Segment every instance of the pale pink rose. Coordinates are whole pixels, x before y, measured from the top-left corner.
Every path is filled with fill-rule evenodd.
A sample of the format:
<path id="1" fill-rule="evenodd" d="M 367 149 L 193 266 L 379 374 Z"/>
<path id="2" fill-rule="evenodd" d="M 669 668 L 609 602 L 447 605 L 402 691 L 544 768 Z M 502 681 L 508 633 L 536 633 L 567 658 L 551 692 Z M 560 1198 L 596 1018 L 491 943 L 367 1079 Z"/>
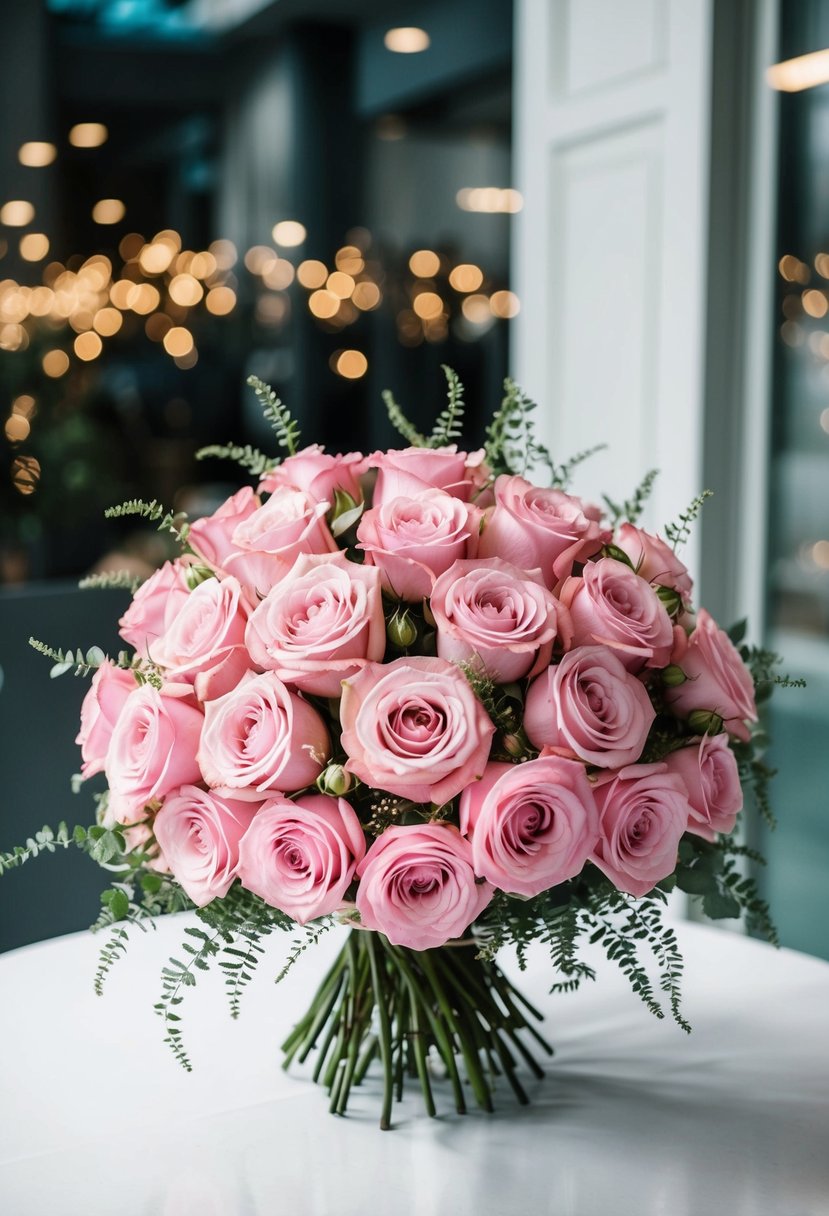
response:
<path id="1" fill-rule="evenodd" d="M 330 756 L 330 739 L 322 717 L 312 706 L 287 689 L 273 672 L 255 676 L 251 672 L 236 688 L 220 698 L 205 703 L 205 719 L 198 752 L 198 761 L 205 781 L 211 786 L 226 787 L 232 790 L 248 787 L 260 791 L 293 792 L 313 784 Z"/>
<path id="2" fill-rule="evenodd" d="M 495 506 L 487 520 L 480 538 L 477 553 L 481 557 L 504 557 L 523 569 L 540 569 L 545 583 L 550 588 L 572 572 L 574 563 L 585 561 L 599 551 L 611 534 L 598 523 L 598 509 L 589 508 L 579 499 L 560 490 L 539 488 L 520 476 L 502 475 L 495 482 Z"/>
<path id="3" fill-rule="evenodd" d="M 368 785 L 420 802 L 442 805 L 483 774 L 494 726 L 459 668 L 439 658 L 417 657 L 399 659 L 387 664 L 371 663 L 344 684 L 341 704 L 342 746 L 349 758 L 345 767 Z"/>
<path id="4" fill-rule="evenodd" d="M 188 685 L 168 686 L 160 691 L 146 683 L 134 689 L 126 699 L 114 727 L 105 762 L 105 770 L 109 791 L 109 817 L 113 822 L 126 823 L 142 819 L 145 806 L 183 785 L 199 781 L 201 777 L 196 757 L 204 718 L 202 712 L 191 701 L 192 690 Z"/>
<path id="5" fill-rule="evenodd" d="M 525 571 L 497 558 L 481 560 L 459 560 L 435 581 L 430 600 L 430 608 L 436 622 L 438 656 L 454 663 L 471 662 L 497 683 L 509 683 L 541 669 L 549 663 L 556 634 L 568 635 L 568 625 L 565 612 L 544 585 L 539 571 Z"/>
<path id="6" fill-rule="evenodd" d="M 203 907 L 214 899 L 225 896 L 236 877 L 240 842 L 256 812 L 258 805 L 219 796 L 215 791 L 204 791 L 193 785 L 185 785 L 166 798 L 162 807 L 155 817 L 153 828 L 165 862 L 175 878 L 196 906 Z"/>
<path id="7" fill-rule="evenodd" d="M 628 566 L 610 557 L 586 564 L 581 576 L 566 579 L 559 592 L 560 601 L 569 609 L 576 644 L 590 646 L 598 643 L 611 647 L 629 670 L 636 672 L 645 667 L 664 667 L 669 663 L 673 641 L 673 630 L 670 618 L 654 589 Z"/>
<path id="8" fill-rule="evenodd" d="M 366 554 L 366 561 L 380 568 L 384 588 L 392 595 L 403 600 L 416 601 L 431 595 L 434 579 L 446 571 L 456 560 L 473 555 L 480 513 L 477 509 L 442 491 L 429 489 L 416 498 L 397 497 L 363 514 L 357 529 L 359 546 Z"/>
<path id="9" fill-rule="evenodd" d="M 679 718 L 685 718 L 695 710 L 718 715 L 729 733 L 746 742 L 751 736 L 745 722 L 758 720 L 752 677 L 734 645 L 705 609 L 700 609 L 693 632 L 687 637 L 682 630 L 675 630 L 675 646 L 670 661 L 681 668 L 686 677 L 685 683 L 665 690 L 665 701 Z"/>
<path id="10" fill-rule="evenodd" d="M 530 686 L 525 702 L 524 729 L 531 742 L 539 749 L 546 747 L 602 768 L 618 768 L 634 762 L 640 757 L 656 713 L 643 684 L 631 674 L 613 651 L 601 646 L 587 646 L 573 649 L 555 666 L 548 667 Z"/>
<path id="11" fill-rule="evenodd" d="M 234 577 L 221 580 L 210 578 L 198 584 L 190 594 L 166 632 L 157 642 L 153 654 L 154 661 L 162 667 L 172 680 L 194 683 L 197 697 L 202 700 L 213 699 L 231 690 L 252 665 L 244 643 L 249 612 L 240 584 Z"/>
<path id="12" fill-rule="evenodd" d="M 353 676 L 369 661 L 383 661 L 386 638 L 379 570 L 349 561 L 343 552 L 329 555 L 300 555 L 289 574 L 258 605 L 247 626 L 246 641 L 253 660 L 259 667 L 275 671 L 282 681 L 310 694 L 327 697 L 339 697 L 342 680 Z"/>
<path id="13" fill-rule="evenodd" d="M 224 569 L 225 560 L 237 550 L 232 538 L 237 527 L 261 506 L 261 501 L 250 486 L 245 486 L 224 502 L 212 515 L 196 520 L 191 524 L 188 534 L 188 543 L 197 555 L 210 566 L 220 572 Z"/>
<path id="14" fill-rule="evenodd" d="M 657 535 L 651 534 L 629 523 L 625 523 L 620 526 L 615 543 L 630 559 L 637 574 L 651 584 L 675 590 L 685 604 L 692 596 L 693 584 L 687 568 L 668 544 Z"/>
<path id="15" fill-rule="evenodd" d="M 119 622 L 119 631 L 122 638 L 142 656 L 151 658 L 155 642 L 165 632 L 187 600 L 189 593 L 186 577 L 186 566 L 179 560 L 166 563 L 136 589 L 131 603 Z"/>
<path id="16" fill-rule="evenodd" d="M 363 468 L 378 470 L 372 501 L 375 509 L 398 497 L 417 498 L 430 489 L 439 489 L 464 501 L 469 501 L 488 479 L 489 473 L 484 462 L 484 449 L 471 453 L 458 451 L 456 444 L 440 448 L 412 447 L 400 450 L 378 451 L 365 458 Z"/>
<path id="17" fill-rule="evenodd" d="M 137 688 L 136 679 L 132 672 L 118 667 L 107 659 L 97 670 L 81 705 L 80 729 L 75 741 L 81 748 L 83 764 L 81 770 L 82 776 L 86 779 L 103 770 L 113 730 L 128 695 Z"/>
<path id="18" fill-rule="evenodd" d="M 319 445 L 312 445 L 303 449 L 295 455 L 287 457 L 282 463 L 265 475 L 259 485 L 259 492 L 272 493 L 278 486 L 288 486 L 305 491 L 317 501 L 333 504 L 336 490 L 344 491 L 357 503 L 362 502 L 363 496 L 358 475 L 365 458 L 359 453 L 329 454 Z"/>
<path id="19" fill-rule="evenodd" d="M 471 847 L 454 826 L 431 822 L 420 825 L 391 827 L 375 840 L 357 870 L 360 881 L 355 899 L 362 925 L 385 935 L 391 943 L 420 951 L 440 947 L 453 938 L 460 938 L 490 901 L 494 890 L 489 884 L 476 882 Z"/>
<path id="20" fill-rule="evenodd" d="M 460 796 L 460 830 L 471 839 L 475 874 L 481 875 L 505 892 L 532 897 L 579 874 L 594 848 L 598 837 L 598 814 L 583 764 L 556 757 L 546 757 L 519 764 L 489 763 L 481 781 L 467 787 Z"/>
<path id="21" fill-rule="evenodd" d="M 706 735 L 698 742 L 675 751 L 665 758 L 670 772 L 678 773 L 687 788 L 691 812 L 686 830 L 713 841 L 716 833 L 728 834 L 734 830 L 737 815 L 743 806 L 743 795 L 736 758 L 728 743 L 727 736 L 721 733 L 714 736 Z"/>
<path id="22" fill-rule="evenodd" d="M 232 535 L 233 552 L 224 559 L 224 571 L 237 577 L 243 585 L 254 590 L 258 596 L 263 596 L 288 573 L 298 556 L 303 553 L 328 553 L 337 551 L 337 545 L 326 524 L 325 517 L 330 504 L 326 501 L 318 502 L 307 492 L 283 485 L 277 487 L 263 506 L 259 507 L 238 524 Z"/>
<path id="23" fill-rule="evenodd" d="M 357 864 L 365 855 L 365 838 L 357 816 L 346 799 L 311 794 L 293 801 L 280 797 L 266 803 L 256 815 L 241 843 L 239 877 L 243 886 L 302 924 L 337 910 L 354 876 Z"/>
<path id="24" fill-rule="evenodd" d="M 687 828 L 691 810 L 685 785 L 678 775 L 669 771 L 666 763 L 629 766 L 616 773 L 601 774 L 593 790 L 599 812 L 599 840 L 591 859 L 619 890 L 640 898 L 675 870 L 680 839 Z"/>

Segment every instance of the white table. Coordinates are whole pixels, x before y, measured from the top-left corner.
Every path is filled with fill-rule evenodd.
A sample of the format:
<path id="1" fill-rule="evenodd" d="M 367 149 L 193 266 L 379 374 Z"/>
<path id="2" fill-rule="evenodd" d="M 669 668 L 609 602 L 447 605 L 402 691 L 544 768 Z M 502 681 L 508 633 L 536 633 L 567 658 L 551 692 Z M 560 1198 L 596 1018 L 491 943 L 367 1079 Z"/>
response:
<path id="1" fill-rule="evenodd" d="M 247 995 L 239 1023 L 229 1021 L 219 976 L 203 976 L 184 1004 L 185 1032 L 195 1072 L 184 1074 L 161 1041 L 161 1023 L 152 1010 L 160 968 L 179 948 L 187 918 L 175 917 L 147 936 L 135 932 L 129 953 L 114 969 L 102 1000 L 91 992 L 99 940 L 80 933 L 0 957 L 0 1211 L 6 1216 L 489 1216 L 811 1216 L 829 1212 L 829 964 L 690 923 L 678 927 L 686 961 L 686 1011 L 695 1028 L 689 1039 L 669 1021 L 657 1022 L 626 989 L 614 966 L 601 963 L 598 981 L 572 996 L 545 997 L 551 974 L 540 952 L 522 981 L 527 994 L 549 1012 L 548 1032 L 558 1051 L 545 1082 L 526 1082 L 534 1105 L 519 1109 L 506 1086 L 494 1115 L 425 1117 L 415 1094 L 395 1110 L 396 1131 L 380 1133 L 377 1083 L 355 1092 L 346 1120 L 328 1116 L 325 1093 L 306 1079 L 282 1073 L 276 1045 L 302 1008 L 337 943 L 330 940 L 305 957 L 277 990 L 270 983 L 289 942 L 280 937 Z M 448 1092 L 439 1098 L 444 1113 L 451 1109 Z"/>

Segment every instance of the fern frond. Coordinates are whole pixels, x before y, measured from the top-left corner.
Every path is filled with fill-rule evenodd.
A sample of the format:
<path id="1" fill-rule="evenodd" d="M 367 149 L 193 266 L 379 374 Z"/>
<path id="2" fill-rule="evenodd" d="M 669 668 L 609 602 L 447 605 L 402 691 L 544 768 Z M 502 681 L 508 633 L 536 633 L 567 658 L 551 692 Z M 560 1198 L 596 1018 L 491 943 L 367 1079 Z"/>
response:
<path id="1" fill-rule="evenodd" d="M 321 938 L 331 927 L 334 922 L 330 916 L 316 923 L 305 926 L 305 933 L 304 938 L 298 938 L 293 942 L 292 949 L 283 967 L 278 974 L 275 982 L 280 983 L 286 976 L 301 956 L 308 948 L 317 944 Z"/>
<path id="2" fill-rule="evenodd" d="M 407 418 L 402 409 L 395 400 L 390 390 L 384 390 L 381 395 L 386 408 L 389 420 L 395 428 L 408 442 L 411 446 L 420 447 L 429 447 L 429 442 L 414 426 Z"/>
<path id="3" fill-rule="evenodd" d="M 555 488 L 567 491 L 576 468 L 600 451 L 606 450 L 607 444 L 599 443 L 587 449 L 582 450 L 561 464 L 553 467 L 551 485 Z"/>
<path id="4" fill-rule="evenodd" d="M 487 462 L 495 476 L 504 473 L 525 475 L 533 465 L 543 464 L 554 476 L 555 466 L 549 451 L 535 439 L 533 422 L 531 415 L 536 408 L 535 404 L 514 381 L 508 378 L 504 382 L 504 397 L 485 432 L 486 438 L 485 447 Z"/>
<path id="5" fill-rule="evenodd" d="M 78 583 L 79 589 L 122 589 L 129 590 L 132 595 L 144 581 L 141 577 L 128 570 L 121 570 L 92 574 L 81 579 Z"/>
<path id="6" fill-rule="evenodd" d="M 429 448 L 439 448 L 451 444 L 462 435 L 462 422 L 465 408 L 463 399 L 464 391 L 456 372 L 447 365 L 442 365 L 442 369 L 446 377 L 448 389 L 448 404 L 438 417 L 428 442 Z"/>
<path id="7" fill-rule="evenodd" d="M 247 378 L 247 384 L 253 389 L 265 417 L 270 422 L 278 442 L 291 455 L 295 455 L 299 448 L 300 440 L 300 429 L 289 410 L 285 407 L 272 388 L 258 377 L 252 375 Z"/>
<path id="8" fill-rule="evenodd" d="M 619 523 L 626 521 L 632 524 L 636 524 L 640 518 L 659 472 L 659 469 L 650 469 L 644 476 L 629 499 L 617 504 L 607 497 L 603 496 L 604 501 L 608 508 L 611 516 L 610 523 L 615 528 Z"/>
<path id="9" fill-rule="evenodd" d="M 195 460 L 200 461 L 211 458 L 230 460 L 253 475 L 260 477 L 275 468 L 279 463 L 278 459 L 267 456 L 258 449 L 248 444 L 244 446 L 229 444 L 227 445 L 209 445 L 198 450 L 195 455 Z"/>
<path id="10" fill-rule="evenodd" d="M 180 1016 L 176 1011 L 183 999 L 182 989 L 196 985 L 196 970 L 205 971 L 209 970 L 210 961 L 219 953 L 221 940 L 230 938 L 226 930 L 218 929 L 211 935 L 196 927 L 187 927 L 184 932 L 198 942 L 198 947 L 184 941 L 181 949 L 191 957 L 186 963 L 174 958 L 169 959 L 169 965 L 162 969 L 162 991 L 160 999 L 154 1006 L 156 1013 L 162 1018 L 165 1032 L 164 1042 L 170 1047 L 176 1059 L 187 1072 L 192 1071 L 192 1065 L 183 1044 Z"/>
<path id="11" fill-rule="evenodd" d="M 140 499 L 132 499 L 105 509 L 104 517 L 110 519 L 136 516 L 158 524 L 157 531 L 169 531 L 180 543 L 185 544 L 189 528 L 185 513 L 176 513 L 166 510 L 163 505 L 156 500 L 147 501 Z"/>
<path id="12" fill-rule="evenodd" d="M 707 489 L 694 498 L 684 512 L 680 514 L 677 521 L 665 526 L 665 536 L 675 551 L 689 539 L 692 524 L 698 517 L 705 502 L 713 496 L 713 492 Z"/>

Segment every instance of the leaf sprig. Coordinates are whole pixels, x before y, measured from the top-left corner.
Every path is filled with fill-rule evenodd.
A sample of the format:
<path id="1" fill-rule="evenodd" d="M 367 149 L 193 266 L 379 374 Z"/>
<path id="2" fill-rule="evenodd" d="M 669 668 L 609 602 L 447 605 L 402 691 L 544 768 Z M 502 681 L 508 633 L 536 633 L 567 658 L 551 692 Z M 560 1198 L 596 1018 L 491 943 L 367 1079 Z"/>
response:
<path id="1" fill-rule="evenodd" d="M 447 365 L 441 365 L 446 378 L 448 387 L 448 404 L 438 417 L 428 442 L 430 448 L 438 448 L 450 445 L 461 436 L 464 411 L 464 390 L 456 372 Z"/>
<path id="2" fill-rule="evenodd" d="M 147 501 L 140 499 L 132 499 L 105 509 L 104 516 L 109 519 L 136 516 L 158 524 L 157 531 L 169 531 L 181 544 L 186 543 L 189 526 L 185 513 L 168 511 L 158 500 Z"/>
<path id="3" fill-rule="evenodd" d="M 196 452 L 195 458 L 198 462 L 210 458 L 214 458 L 232 461 L 254 476 L 260 477 L 277 467 L 280 461 L 276 458 L 270 457 L 248 444 L 244 445 L 226 444 L 228 445 L 210 445 L 203 447 Z"/>
<path id="4" fill-rule="evenodd" d="M 665 526 L 665 535 L 667 540 L 672 546 L 675 551 L 689 539 L 693 522 L 697 519 L 706 501 L 713 496 L 713 491 L 707 489 L 694 498 L 684 512 L 680 513 L 678 520 Z"/>
<path id="5" fill-rule="evenodd" d="M 396 401 L 390 390 L 383 390 L 382 399 L 386 407 L 389 420 L 398 432 L 406 439 L 410 446 L 421 447 L 429 446 L 427 439 L 415 427 L 409 420 L 400 406 Z"/>
<path id="6" fill-rule="evenodd" d="M 247 384 L 253 389 L 265 417 L 270 423 L 273 429 L 278 443 L 292 456 L 298 452 L 301 439 L 300 429 L 290 412 L 277 396 L 273 388 L 256 376 L 252 375 L 247 378 Z"/>

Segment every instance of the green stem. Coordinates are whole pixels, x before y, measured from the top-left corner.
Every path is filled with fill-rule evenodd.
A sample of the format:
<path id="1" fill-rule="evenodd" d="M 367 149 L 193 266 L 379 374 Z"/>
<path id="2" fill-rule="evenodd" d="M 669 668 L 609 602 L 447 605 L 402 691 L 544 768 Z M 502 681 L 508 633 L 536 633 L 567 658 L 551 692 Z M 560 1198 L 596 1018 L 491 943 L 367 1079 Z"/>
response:
<path id="1" fill-rule="evenodd" d="M 384 1089 L 380 1123 L 381 1130 L 389 1130 L 391 1126 L 391 1115 L 393 1096 L 392 1053 L 392 1037 L 386 995 L 380 976 L 380 966 L 377 955 L 377 946 L 374 934 L 368 933 L 367 944 L 373 985 L 380 1026 L 380 1047 L 384 1078 Z"/>

